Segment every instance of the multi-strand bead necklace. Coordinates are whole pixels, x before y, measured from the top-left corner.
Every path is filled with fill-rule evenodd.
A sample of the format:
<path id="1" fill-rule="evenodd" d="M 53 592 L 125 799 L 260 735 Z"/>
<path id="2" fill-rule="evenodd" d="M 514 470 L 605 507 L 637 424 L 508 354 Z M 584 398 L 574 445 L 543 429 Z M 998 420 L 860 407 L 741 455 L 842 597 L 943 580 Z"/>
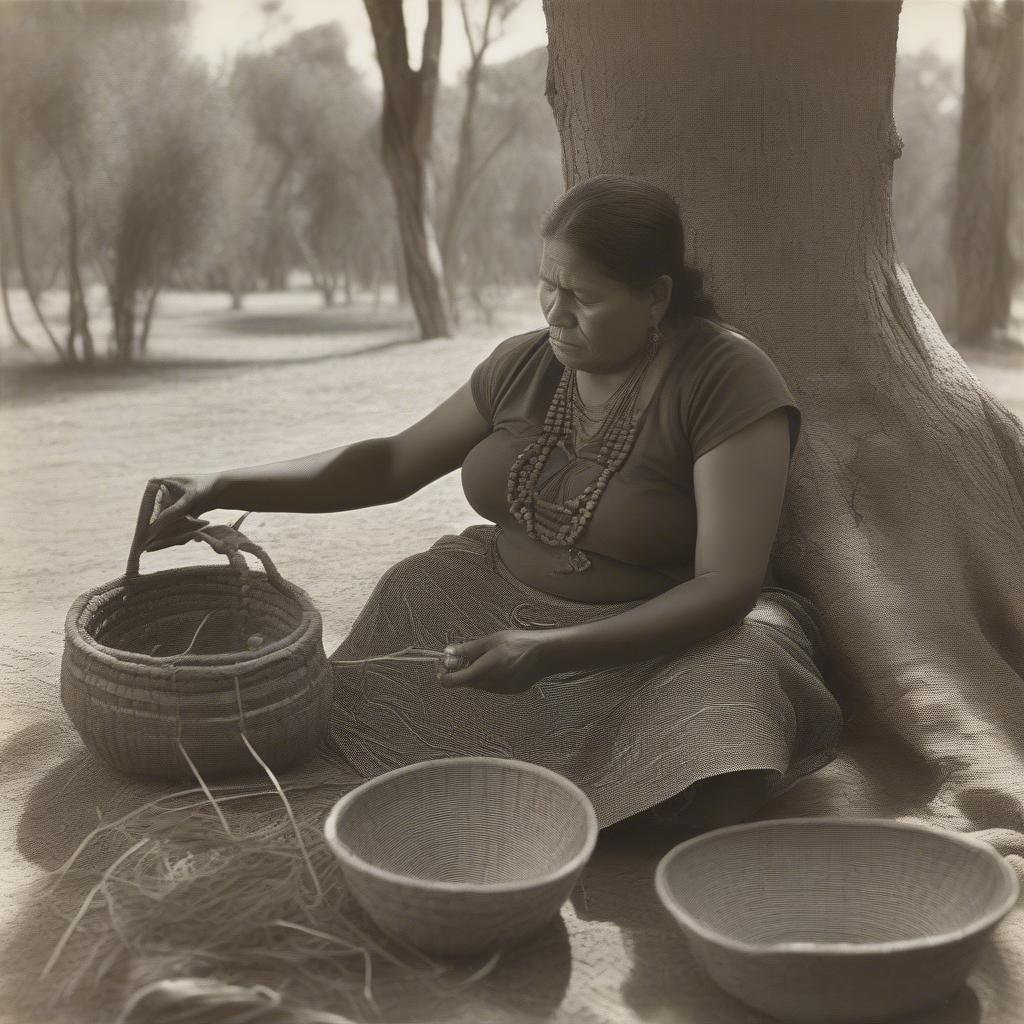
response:
<path id="1" fill-rule="evenodd" d="M 602 443 L 596 460 L 602 467 L 597 478 L 578 495 L 563 502 L 549 501 L 537 494 L 537 483 L 552 448 L 573 437 L 576 418 L 582 406 L 578 392 L 575 370 L 565 366 L 548 409 L 540 436 L 515 457 L 510 470 L 507 487 L 507 499 L 510 512 L 524 527 L 528 536 L 551 546 L 566 547 L 569 567 L 559 572 L 582 572 L 592 565 L 588 557 L 574 546 L 591 518 L 610 478 L 627 459 L 636 438 L 638 422 L 635 410 L 640 390 L 660 339 L 656 330 L 644 356 L 605 404 L 608 410 L 592 441 Z"/>

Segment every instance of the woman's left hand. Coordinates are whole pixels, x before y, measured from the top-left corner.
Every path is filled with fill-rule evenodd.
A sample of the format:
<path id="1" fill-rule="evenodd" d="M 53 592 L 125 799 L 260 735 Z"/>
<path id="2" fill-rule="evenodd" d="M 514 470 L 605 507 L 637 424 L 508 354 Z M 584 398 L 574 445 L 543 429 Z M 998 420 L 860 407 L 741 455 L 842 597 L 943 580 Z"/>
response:
<path id="1" fill-rule="evenodd" d="M 462 643 L 448 645 L 445 649 L 449 663 L 457 663 L 452 659 L 460 659 L 464 667 L 448 672 L 443 665 L 438 670 L 438 682 L 445 688 L 467 686 L 498 693 L 516 693 L 523 692 L 551 673 L 545 662 L 545 632 L 516 629 L 506 629 Z"/>

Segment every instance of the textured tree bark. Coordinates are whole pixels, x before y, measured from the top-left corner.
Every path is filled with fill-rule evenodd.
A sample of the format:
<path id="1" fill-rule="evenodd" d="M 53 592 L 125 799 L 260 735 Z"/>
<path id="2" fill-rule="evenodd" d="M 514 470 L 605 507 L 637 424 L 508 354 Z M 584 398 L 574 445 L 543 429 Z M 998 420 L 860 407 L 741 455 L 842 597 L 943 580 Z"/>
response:
<path id="1" fill-rule="evenodd" d="M 703 270 L 724 319 L 746 332 L 771 356 L 797 395 L 805 418 L 771 566 L 779 582 L 816 602 L 830 652 L 824 671 L 850 719 L 861 718 L 872 737 L 886 736 L 919 773 L 915 784 L 933 819 L 962 831 L 981 827 L 972 810 L 992 791 L 1004 798 L 1005 815 L 1024 821 L 1019 781 L 1024 775 L 1024 715 L 999 709 L 1020 709 L 1024 691 L 1024 614 L 1019 575 L 1024 556 L 1024 427 L 978 381 L 938 328 L 897 257 L 890 206 L 892 165 L 903 146 L 891 117 L 899 4 L 891 3 L 737 0 L 644 0 L 544 0 L 549 42 L 548 96 L 560 134 L 566 185 L 598 173 L 630 174 L 653 181 L 678 198 L 688 233 L 688 259 Z M 876 792 L 894 786 L 878 762 L 861 765 Z M 985 760 L 976 758 L 978 737 L 985 736 Z M 906 795 L 892 791 L 892 807 Z"/>
<path id="2" fill-rule="evenodd" d="M 997 348 L 1012 339 L 1011 307 L 1014 293 L 1024 277 L 1024 0 L 1006 0 L 998 5 L 989 0 L 971 0 L 965 7 L 964 84 L 957 177 L 957 194 L 952 230 L 955 279 L 955 327 L 958 344 Z"/>
<path id="3" fill-rule="evenodd" d="M 442 285 L 443 275 L 441 257 L 429 214 L 432 202 L 431 149 L 434 110 L 438 84 L 442 18 L 441 0 L 428 0 L 428 20 L 424 36 L 421 66 L 416 72 L 409 67 L 404 18 L 400 0 L 365 0 L 376 45 L 384 86 L 381 155 L 394 192 L 408 291 L 424 340 L 449 335 L 449 312 Z"/>

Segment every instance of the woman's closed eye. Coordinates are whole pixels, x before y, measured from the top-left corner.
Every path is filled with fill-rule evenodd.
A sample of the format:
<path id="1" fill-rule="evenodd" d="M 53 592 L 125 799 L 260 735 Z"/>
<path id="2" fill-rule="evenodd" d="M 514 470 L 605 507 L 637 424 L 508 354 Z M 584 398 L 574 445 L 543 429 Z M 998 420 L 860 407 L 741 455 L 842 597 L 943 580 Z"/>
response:
<path id="1" fill-rule="evenodd" d="M 593 305 L 596 300 L 589 298 L 583 298 L 575 293 L 571 292 L 567 292 L 568 297 L 579 304 L 585 306 Z M 550 293 L 554 290 L 552 286 L 546 283 L 542 283 L 542 288 L 546 293 Z"/>

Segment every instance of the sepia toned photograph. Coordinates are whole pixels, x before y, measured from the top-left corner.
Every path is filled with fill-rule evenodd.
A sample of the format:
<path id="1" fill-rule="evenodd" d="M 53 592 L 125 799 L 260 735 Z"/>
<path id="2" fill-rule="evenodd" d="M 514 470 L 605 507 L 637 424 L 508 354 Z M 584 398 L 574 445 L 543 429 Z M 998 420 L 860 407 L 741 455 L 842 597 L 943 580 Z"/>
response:
<path id="1" fill-rule="evenodd" d="M 0 0 L 0 1024 L 1020 1024 L 1024 1008 L 1024 0 Z"/>

